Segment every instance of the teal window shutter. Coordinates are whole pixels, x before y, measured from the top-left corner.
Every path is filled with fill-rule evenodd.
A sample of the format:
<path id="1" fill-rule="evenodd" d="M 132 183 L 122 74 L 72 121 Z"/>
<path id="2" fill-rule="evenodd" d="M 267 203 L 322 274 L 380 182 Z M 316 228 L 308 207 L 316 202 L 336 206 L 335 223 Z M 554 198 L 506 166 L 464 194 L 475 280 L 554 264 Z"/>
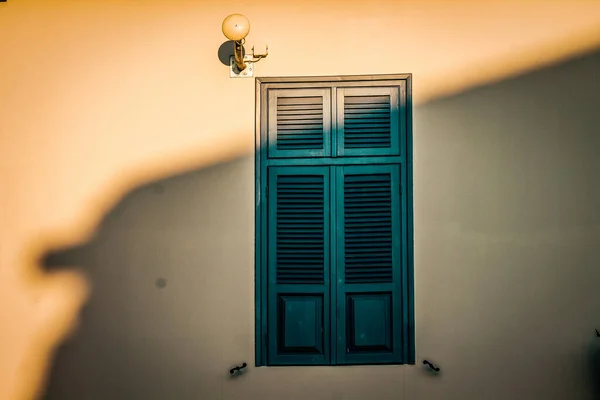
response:
<path id="1" fill-rule="evenodd" d="M 394 76 L 378 76 L 324 78 L 259 78 L 257 88 L 257 125 L 260 135 L 257 139 L 256 181 L 256 339 L 257 365 L 285 366 L 302 365 L 415 364 L 413 287 L 412 154 L 411 81 L 410 75 Z"/>
<path id="2" fill-rule="evenodd" d="M 316 89 L 280 89 L 268 91 L 268 158 L 307 157 L 331 157 L 331 88 L 318 88 Z"/>
<path id="3" fill-rule="evenodd" d="M 400 155 L 400 141 L 403 131 L 400 110 L 404 109 L 400 103 L 405 97 L 401 86 L 393 87 L 365 87 L 337 88 L 337 156 L 395 156 Z"/>
<path id="4" fill-rule="evenodd" d="M 268 364 L 273 365 L 321 365 L 330 363 L 330 215 L 330 169 L 326 167 L 271 167 L 268 171 L 268 282 Z"/>
<path id="5" fill-rule="evenodd" d="M 407 327 L 403 317 L 404 312 L 403 287 L 406 268 L 402 245 L 403 229 L 401 217 L 402 204 L 400 194 L 401 182 L 400 165 L 381 165 L 377 166 L 346 166 L 337 168 L 335 182 L 336 188 L 337 248 L 337 364 L 367 364 L 400 363 L 408 356 L 402 343 L 406 341 Z"/>

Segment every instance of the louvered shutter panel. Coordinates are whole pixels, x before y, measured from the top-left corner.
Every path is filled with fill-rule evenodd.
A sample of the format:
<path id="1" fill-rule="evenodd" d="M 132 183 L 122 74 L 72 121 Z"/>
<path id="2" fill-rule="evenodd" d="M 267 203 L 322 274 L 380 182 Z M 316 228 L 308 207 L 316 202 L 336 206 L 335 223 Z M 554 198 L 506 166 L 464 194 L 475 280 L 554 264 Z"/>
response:
<path id="1" fill-rule="evenodd" d="M 385 156 L 400 155 L 400 140 L 404 133 L 405 121 L 401 116 L 404 109 L 404 101 L 400 101 L 404 94 L 403 87 L 370 87 L 338 88 L 337 93 L 337 156 Z"/>
<path id="2" fill-rule="evenodd" d="M 401 210 L 403 206 L 400 194 L 400 165 L 382 165 L 378 166 L 360 166 L 338 167 L 336 173 L 337 219 L 338 223 L 337 242 L 337 333 L 338 337 L 337 364 L 386 363 L 401 363 L 406 352 L 402 344 L 406 330 L 403 319 L 403 263 Z"/>
<path id="3" fill-rule="evenodd" d="M 268 171 L 268 295 L 268 333 L 269 337 L 268 360 L 270 365 L 317 365 L 330 363 L 330 244 L 330 176 L 329 167 L 270 167 Z"/>
<path id="4" fill-rule="evenodd" d="M 331 157 L 331 89 L 325 88 L 323 89 L 272 89 L 268 91 L 268 158 L 294 157 Z"/>

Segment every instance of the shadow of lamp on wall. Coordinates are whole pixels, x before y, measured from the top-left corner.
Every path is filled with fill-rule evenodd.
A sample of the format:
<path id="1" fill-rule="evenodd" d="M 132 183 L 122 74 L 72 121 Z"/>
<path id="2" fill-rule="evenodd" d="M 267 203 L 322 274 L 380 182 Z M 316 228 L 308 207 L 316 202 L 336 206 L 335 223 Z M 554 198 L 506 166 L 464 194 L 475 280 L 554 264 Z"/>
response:
<path id="1" fill-rule="evenodd" d="M 222 30 L 224 35 L 233 42 L 233 56 L 229 56 L 230 78 L 244 78 L 253 77 L 254 68 L 253 64 L 268 56 L 268 45 L 264 54 L 255 54 L 253 46 L 251 55 L 245 55 L 244 48 L 245 39 L 250 30 L 250 24 L 247 18 L 240 14 L 231 14 L 225 18 L 222 24 Z"/>

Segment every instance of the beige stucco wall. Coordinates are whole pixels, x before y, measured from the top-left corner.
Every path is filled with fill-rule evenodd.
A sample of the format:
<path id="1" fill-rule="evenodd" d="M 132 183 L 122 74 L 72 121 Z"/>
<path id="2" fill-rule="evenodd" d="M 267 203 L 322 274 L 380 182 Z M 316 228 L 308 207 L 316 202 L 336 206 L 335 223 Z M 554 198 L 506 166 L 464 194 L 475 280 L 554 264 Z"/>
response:
<path id="1" fill-rule="evenodd" d="M 106 244 L 126 230 L 129 249 L 151 243 L 179 243 L 156 263 L 140 248 L 117 262 L 131 269 L 131 280 L 116 282 L 98 275 L 99 280 L 131 294 L 129 310 L 155 310 L 178 329 L 165 328 L 150 311 L 133 319 L 155 333 L 156 345 L 173 350 L 159 356 L 186 377 L 178 385 L 178 398 L 261 398 L 386 399 L 565 398 L 571 393 L 586 393 L 580 362 L 597 309 L 592 298 L 599 281 L 594 237 L 599 234 L 595 211 L 597 166 L 592 151 L 599 142 L 590 135 L 593 117 L 584 103 L 572 109 L 535 108 L 547 98 L 545 92 L 504 117 L 495 113 L 505 101 L 518 102 L 517 85 L 465 97 L 435 102 L 441 96 L 457 95 L 470 87 L 498 82 L 520 73 L 540 69 L 576 53 L 585 53 L 600 43 L 600 3 L 596 1 L 500 1 L 480 2 L 380 1 L 358 2 L 318 1 L 50 1 L 12 0 L 0 5 L 0 181 L 0 261 L 2 268 L 15 268 L 48 248 L 86 242 L 101 221 Z M 220 30 L 221 19 L 232 12 L 243 12 L 253 24 L 247 44 L 270 47 L 270 57 L 256 65 L 257 76 L 414 73 L 415 113 L 415 253 L 417 355 L 438 360 L 446 374 L 434 379 L 414 367 L 255 369 L 238 381 L 229 381 L 224 371 L 240 359 L 253 360 L 253 198 L 254 80 L 230 79 L 216 52 L 225 40 Z M 162 207 L 123 203 L 117 209 L 151 221 L 129 231 L 125 222 L 102 222 L 105 215 L 131 190 L 140 185 L 221 162 L 225 164 L 195 176 L 193 203 L 167 180 Z M 172 230 L 163 227 L 178 216 L 151 222 L 163 210 L 182 210 L 186 205 L 203 217 Z M 547 138 L 537 126 L 554 117 L 572 136 Z M 132 335 L 121 343 L 131 359 L 147 357 Z M 169 285 L 158 295 L 153 283 L 156 276 L 169 275 Z M 107 383 L 90 377 L 87 389 Z M 548 366 L 547 374 L 538 375 L 538 362 Z M 176 336 L 185 347 L 168 347 Z M 573 95 L 571 103 L 595 98 Z M 560 72 L 546 82 L 561 81 Z M 565 282 L 570 290 L 560 298 Z M 557 190 L 555 181 L 568 182 Z M 547 87 L 531 84 L 531 91 Z M 96 253 L 94 261 L 107 260 Z M 145 231 L 153 238 L 142 240 Z"/>

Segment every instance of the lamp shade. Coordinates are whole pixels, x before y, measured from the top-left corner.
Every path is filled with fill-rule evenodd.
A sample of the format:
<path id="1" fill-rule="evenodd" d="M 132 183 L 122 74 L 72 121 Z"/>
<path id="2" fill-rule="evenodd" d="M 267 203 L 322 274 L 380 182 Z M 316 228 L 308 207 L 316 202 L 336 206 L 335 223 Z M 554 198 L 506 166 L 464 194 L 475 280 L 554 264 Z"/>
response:
<path id="1" fill-rule="evenodd" d="M 233 14 L 226 17 L 222 24 L 222 30 L 224 35 L 229 39 L 235 41 L 239 41 L 243 39 L 248 35 L 250 28 L 250 24 L 247 18 L 240 14 Z"/>

